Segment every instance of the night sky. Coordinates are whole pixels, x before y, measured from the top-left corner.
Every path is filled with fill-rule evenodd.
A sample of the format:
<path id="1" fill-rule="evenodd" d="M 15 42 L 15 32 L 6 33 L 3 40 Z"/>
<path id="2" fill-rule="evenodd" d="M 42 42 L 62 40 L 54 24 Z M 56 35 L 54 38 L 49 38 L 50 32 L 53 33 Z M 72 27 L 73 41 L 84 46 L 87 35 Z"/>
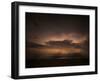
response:
<path id="1" fill-rule="evenodd" d="M 80 54 L 84 56 L 88 56 L 89 54 L 89 17 L 88 15 L 82 16 L 84 15 L 71 15 L 65 14 L 67 15 L 55 14 L 51 14 L 33 13 L 26 13 L 26 49 L 27 53 L 26 54 L 28 59 L 34 59 L 34 57 L 37 58 L 35 57 L 39 58 L 39 56 L 46 58 L 54 55 L 67 55 L 72 53 L 76 53 Z M 35 55 L 37 54 L 38 56 Z"/>
<path id="2" fill-rule="evenodd" d="M 27 36 L 26 40 L 29 42 L 33 42 L 40 43 L 44 44 L 45 42 L 52 41 L 68 40 L 73 40 L 74 43 L 74 41 L 78 42 L 84 40 L 85 40 L 86 37 L 88 37 L 89 25 L 89 16 L 69 15 L 60 15 L 48 14 L 44 14 L 30 13 L 26 13 L 26 22 L 27 22 L 26 26 Z"/>

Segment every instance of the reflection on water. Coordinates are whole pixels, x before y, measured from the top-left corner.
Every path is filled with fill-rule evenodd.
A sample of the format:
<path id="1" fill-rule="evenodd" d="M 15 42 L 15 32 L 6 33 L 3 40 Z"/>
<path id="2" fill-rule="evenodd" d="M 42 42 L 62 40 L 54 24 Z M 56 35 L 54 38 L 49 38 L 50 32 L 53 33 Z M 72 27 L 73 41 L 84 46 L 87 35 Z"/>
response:
<path id="1" fill-rule="evenodd" d="M 79 48 L 57 48 L 43 47 L 39 47 L 37 48 L 27 48 L 26 61 L 26 68 L 37 67 L 43 67 L 58 66 L 64 66 L 68 65 L 66 66 L 79 65 L 85 65 L 89 64 L 89 60 L 88 57 L 83 54 L 82 53 L 83 50 Z"/>
<path id="2" fill-rule="evenodd" d="M 27 49 L 28 55 L 27 57 L 29 57 L 29 56 L 34 56 L 36 54 L 40 56 L 38 58 L 40 57 L 50 57 L 50 56 L 67 56 L 68 54 L 77 53 L 80 54 L 80 53 L 82 50 L 78 48 L 50 48 L 49 47 L 47 48 L 47 47 L 39 47 L 39 48 L 29 48 Z M 30 57 L 31 59 L 32 57 Z M 35 58 L 33 57 L 33 58 Z M 30 55 L 29 55 L 30 54 Z"/>

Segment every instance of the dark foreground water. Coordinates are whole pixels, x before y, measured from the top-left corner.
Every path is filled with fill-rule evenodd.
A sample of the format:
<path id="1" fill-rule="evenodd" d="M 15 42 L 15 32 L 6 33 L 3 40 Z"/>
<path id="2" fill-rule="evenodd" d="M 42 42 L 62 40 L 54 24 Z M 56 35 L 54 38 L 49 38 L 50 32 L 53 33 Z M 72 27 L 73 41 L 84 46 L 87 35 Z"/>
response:
<path id="1" fill-rule="evenodd" d="M 27 58 L 26 63 L 26 68 L 30 68 L 43 67 L 52 67 L 65 66 L 74 66 L 85 65 L 89 65 L 89 59 L 87 58 L 71 58 L 73 59 L 69 58 L 71 59 L 34 59 L 28 60 Z"/>

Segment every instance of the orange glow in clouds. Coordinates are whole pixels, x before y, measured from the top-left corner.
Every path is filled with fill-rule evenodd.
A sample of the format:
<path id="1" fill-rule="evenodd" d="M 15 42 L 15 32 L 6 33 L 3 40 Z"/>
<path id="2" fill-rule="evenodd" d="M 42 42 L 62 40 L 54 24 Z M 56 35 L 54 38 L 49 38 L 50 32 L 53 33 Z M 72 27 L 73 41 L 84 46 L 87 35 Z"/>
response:
<path id="1" fill-rule="evenodd" d="M 45 45 L 47 43 L 45 42 L 52 41 L 61 41 L 68 40 L 72 42 L 73 43 L 79 43 L 77 44 L 82 43 L 86 40 L 87 40 L 87 37 L 86 36 L 82 36 L 79 34 L 74 33 L 68 34 L 62 33 L 64 34 L 57 35 L 53 35 L 41 36 L 40 38 L 36 39 L 33 38 L 33 41 L 37 43 Z"/>

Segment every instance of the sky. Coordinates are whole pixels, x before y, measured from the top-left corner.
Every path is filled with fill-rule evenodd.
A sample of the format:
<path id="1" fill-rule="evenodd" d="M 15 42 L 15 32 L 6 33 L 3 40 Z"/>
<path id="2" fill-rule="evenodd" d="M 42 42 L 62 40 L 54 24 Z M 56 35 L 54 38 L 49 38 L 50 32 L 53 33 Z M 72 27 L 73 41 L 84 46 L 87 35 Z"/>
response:
<path id="1" fill-rule="evenodd" d="M 72 51 L 77 52 L 81 52 L 79 51 L 84 50 L 85 55 L 86 54 L 88 53 L 89 45 L 89 16 L 87 15 L 74 15 L 64 14 L 66 15 L 62 14 L 52 14 L 36 13 L 26 13 L 26 42 L 27 48 L 30 48 L 31 47 L 33 52 L 36 51 L 41 51 L 38 53 L 46 52 L 50 53 L 51 52 L 55 52 L 53 51 L 57 52 L 57 53 L 62 51 L 62 53 L 68 53 Z M 38 47 L 42 47 L 39 50 L 35 48 Z M 29 51 L 31 49 L 27 50 Z M 30 53 L 32 53 L 31 51 Z"/>
<path id="2" fill-rule="evenodd" d="M 26 13 L 26 19 L 27 25 L 26 23 L 27 38 L 26 37 L 27 41 L 41 43 L 43 44 L 44 42 L 53 41 L 71 40 L 73 41 L 71 42 L 81 42 L 81 41 L 86 39 L 88 37 L 89 29 L 89 16 L 72 15 L 62 15 L 48 14 L 30 13 Z"/>

